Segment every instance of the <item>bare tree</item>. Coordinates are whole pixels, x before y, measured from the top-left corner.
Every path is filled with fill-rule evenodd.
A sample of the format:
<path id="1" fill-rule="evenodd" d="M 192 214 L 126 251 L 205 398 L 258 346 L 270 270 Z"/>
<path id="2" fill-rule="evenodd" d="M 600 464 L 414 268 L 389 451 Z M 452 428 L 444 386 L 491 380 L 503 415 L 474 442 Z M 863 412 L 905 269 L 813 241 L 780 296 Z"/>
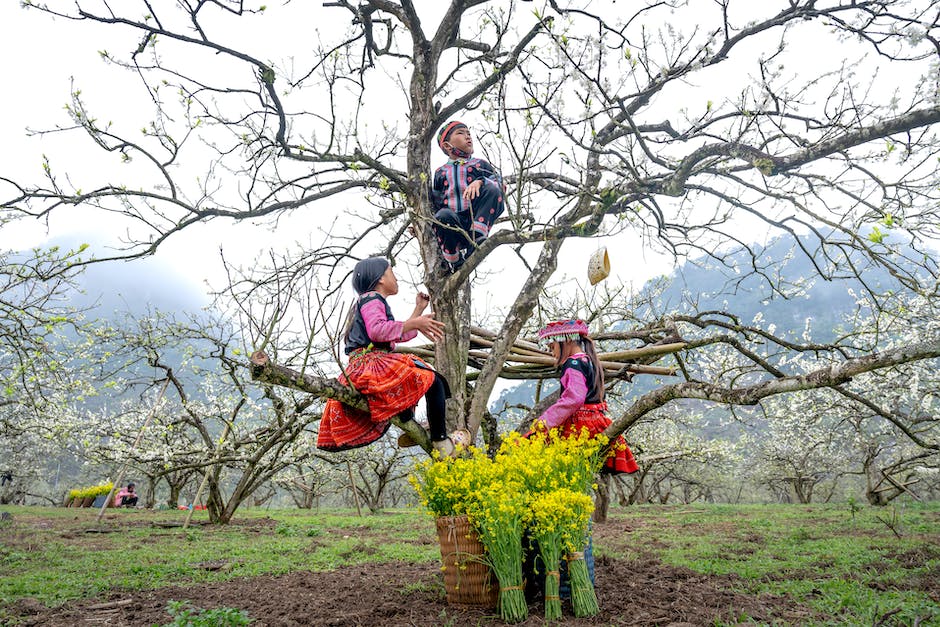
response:
<path id="1" fill-rule="evenodd" d="M 338 473 L 335 469 L 335 460 L 326 460 L 313 456 L 307 459 L 299 461 L 281 472 L 275 479 L 275 483 L 287 492 L 297 507 L 303 509 L 319 508 L 319 499 L 326 494 L 337 489 Z"/>
<path id="2" fill-rule="evenodd" d="M 823 280 L 856 277 L 878 304 L 889 298 L 865 282 L 868 267 L 885 268 L 897 289 L 936 298 L 937 136 L 938 11 L 930 0 L 793 0 L 767 3 L 647 1 L 624 7 L 550 0 L 540 6 L 512 1 L 450 0 L 431 15 L 410 0 L 334 1 L 314 9 L 289 3 L 277 9 L 235 3 L 180 3 L 170 7 L 78 0 L 71 9 L 29 4 L 29 9 L 134 35 L 137 47 L 125 52 L 101 51 L 104 60 L 137 76 L 153 107 L 150 121 L 132 127 L 105 124 L 75 87 L 68 110 L 73 127 L 53 132 L 84 132 L 96 150 L 146 164 L 151 174 L 128 184 L 110 176 L 81 186 L 46 162 L 41 183 L 0 179 L 11 190 L 2 209 L 40 218 L 74 205 L 123 218 L 133 239 L 113 257 L 144 257 L 181 230 L 212 220 L 286 220 L 298 212 L 314 213 L 324 226 L 324 241 L 298 255 L 269 255 L 267 273 L 233 282 L 231 293 L 241 298 L 267 295 L 246 326 L 252 347 L 270 352 L 252 368 L 258 380 L 357 404 L 356 394 L 332 381 L 328 342 L 313 342 L 311 332 L 336 328 L 347 261 L 378 252 L 405 260 L 420 256 L 436 314 L 446 325 L 449 340 L 435 347 L 434 366 L 448 377 L 454 396 L 449 422 L 478 431 L 512 346 L 531 328 L 541 295 L 556 273 L 561 247 L 570 239 L 604 235 L 678 256 L 704 254 L 730 266 L 729 245 L 755 251 L 749 266 L 728 268 L 738 276 L 761 275 L 775 295 L 787 298 L 794 288 L 776 280 L 773 260 L 761 259 L 751 244 L 759 231 L 808 235 L 797 243 Z M 647 413 L 677 399 L 691 398 L 726 404 L 752 404 L 772 395 L 843 384 L 862 374 L 940 355 L 937 336 L 879 353 L 843 341 L 824 346 L 791 342 L 737 320 L 732 312 L 703 312 L 682 321 L 681 333 L 702 331 L 676 363 L 683 380 L 644 394 L 618 416 L 608 434 L 622 433 Z M 507 175 L 509 208 L 502 225 L 452 276 L 441 267 L 427 187 L 434 134 L 444 121 L 469 111 L 482 122 L 474 130 Z M 502 252 L 526 278 L 500 307 L 498 328 L 485 356 L 470 358 L 471 278 Z M 348 20 L 346 29 L 324 28 L 312 48 L 282 61 L 269 60 L 264 36 L 288 25 L 297 10 Z M 747 365 L 706 381 L 695 371 L 696 354 L 732 349 Z M 754 340 L 819 358 L 796 369 L 781 366 L 755 350 Z M 355 216 L 336 216 L 328 204 L 358 192 Z M 291 344 L 286 327 L 292 312 L 303 318 L 308 337 Z M 809 40 L 836 52 L 830 59 L 800 57 Z M 668 318 L 641 321 L 638 328 L 665 333 L 678 322 Z M 302 294 L 323 304 L 313 313 L 295 313 Z M 651 343 L 649 334 L 624 334 L 607 340 Z M 199 177 L 180 165 L 202 155 Z M 236 79 L 220 84 L 221 69 L 234 70 Z M 255 29 L 253 37 L 239 37 L 238 28 Z M 703 89 L 726 81 L 727 90 Z M 389 120 L 392 105 L 403 111 Z"/>
<path id="3" fill-rule="evenodd" d="M 403 483 L 411 470 L 411 464 L 406 463 L 411 456 L 392 444 L 382 443 L 366 451 L 349 453 L 350 459 L 356 469 L 355 487 L 362 503 L 374 513 L 389 505 L 396 485 Z"/>

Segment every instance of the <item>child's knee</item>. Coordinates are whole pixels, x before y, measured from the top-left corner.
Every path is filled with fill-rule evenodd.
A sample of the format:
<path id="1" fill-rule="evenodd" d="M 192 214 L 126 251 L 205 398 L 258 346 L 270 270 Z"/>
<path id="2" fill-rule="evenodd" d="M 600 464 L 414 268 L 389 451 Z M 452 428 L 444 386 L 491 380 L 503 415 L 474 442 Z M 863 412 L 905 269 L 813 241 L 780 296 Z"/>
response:
<path id="1" fill-rule="evenodd" d="M 448 208 L 442 208 L 435 213 L 435 219 L 440 222 L 450 225 L 454 225 L 459 222 L 459 218 L 456 212 Z"/>

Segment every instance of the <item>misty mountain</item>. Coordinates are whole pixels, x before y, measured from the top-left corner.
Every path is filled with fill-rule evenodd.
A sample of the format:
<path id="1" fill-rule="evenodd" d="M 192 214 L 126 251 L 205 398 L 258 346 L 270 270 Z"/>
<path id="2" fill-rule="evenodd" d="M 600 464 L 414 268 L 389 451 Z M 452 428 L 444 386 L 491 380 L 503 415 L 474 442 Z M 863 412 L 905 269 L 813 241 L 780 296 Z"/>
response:
<path id="1" fill-rule="evenodd" d="M 676 268 L 671 275 L 648 282 L 640 291 L 641 302 L 648 298 L 650 303 L 636 311 L 637 318 L 653 320 L 664 314 L 692 314 L 704 311 L 722 311 L 734 314 L 743 325 L 750 325 L 759 315 L 763 329 L 774 324 L 776 334 L 798 339 L 808 327 L 813 340 L 823 342 L 833 339 L 844 322 L 857 308 L 855 294 L 865 290 L 857 279 L 823 280 L 813 260 L 800 252 L 794 253 L 796 241 L 791 235 L 772 240 L 767 246 L 731 251 L 722 265 L 707 257 L 691 260 Z M 531 404 L 535 394 L 536 382 L 526 382 L 505 391 L 491 405 L 492 411 L 519 404 Z M 639 374 L 626 392 L 628 402 L 658 386 L 657 377 Z M 892 277 L 883 269 L 871 268 L 865 272 L 865 283 L 878 290 L 892 287 Z M 557 380 L 543 383 L 543 396 L 557 388 Z M 855 267 L 866 267 L 863 260 L 851 259 Z M 504 428 L 517 419 L 519 412 L 515 412 Z M 782 294 L 772 289 L 769 282 L 781 287 Z"/>
<path id="2" fill-rule="evenodd" d="M 209 304 L 209 297 L 201 287 L 190 277 L 183 275 L 156 257 L 131 261 L 117 261 L 90 265 L 78 278 L 79 291 L 73 295 L 73 304 L 80 308 L 94 307 L 88 316 L 109 319 L 121 318 L 125 314 L 142 315 L 149 311 L 158 310 L 166 313 L 183 314 L 196 313 Z"/>

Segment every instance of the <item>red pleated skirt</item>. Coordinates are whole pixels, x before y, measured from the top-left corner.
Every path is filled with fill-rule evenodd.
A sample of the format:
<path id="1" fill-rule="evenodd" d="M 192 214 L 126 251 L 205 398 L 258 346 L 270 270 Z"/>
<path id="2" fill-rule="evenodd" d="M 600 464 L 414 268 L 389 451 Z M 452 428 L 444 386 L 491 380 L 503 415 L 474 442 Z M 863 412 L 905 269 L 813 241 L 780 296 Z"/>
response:
<path id="1" fill-rule="evenodd" d="M 375 441 L 387 431 L 392 417 L 407 409 L 413 408 L 432 385 L 435 375 L 431 367 L 417 357 L 403 354 L 376 350 L 354 352 L 351 356 L 345 375 L 337 377 L 342 384 L 351 385 L 365 397 L 370 411 L 363 411 L 343 404 L 333 399 L 327 401 L 320 424 L 317 442 L 318 448 L 330 451 L 339 451 L 364 446 Z"/>
<path id="2" fill-rule="evenodd" d="M 560 434 L 565 437 L 580 433 L 582 428 L 587 428 L 591 435 L 601 434 L 613 422 L 605 413 L 607 407 L 606 402 L 596 404 L 585 404 L 569 418 L 559 426 Z M 601 471 L 612 474 L 633 473 L 639 469 L 634 457 L 624 437 L 620 435 L 611 445 L 609 454 Z"/>

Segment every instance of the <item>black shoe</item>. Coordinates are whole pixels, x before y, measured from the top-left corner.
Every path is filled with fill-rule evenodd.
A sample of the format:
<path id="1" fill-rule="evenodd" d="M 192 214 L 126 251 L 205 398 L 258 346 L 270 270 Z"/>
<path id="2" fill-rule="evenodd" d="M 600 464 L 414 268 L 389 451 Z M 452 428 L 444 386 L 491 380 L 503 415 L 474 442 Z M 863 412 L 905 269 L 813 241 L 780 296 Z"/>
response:
<path id="1" fill-rule="evenodd" d="M 458 258 L 455 262 L 450 262 L 442 260 L 442 266 L 452 274 L 457 272 L 460 269 L 472 252 L 472 249 L 468 250 L 466 249 L 460 249 Z"/>

